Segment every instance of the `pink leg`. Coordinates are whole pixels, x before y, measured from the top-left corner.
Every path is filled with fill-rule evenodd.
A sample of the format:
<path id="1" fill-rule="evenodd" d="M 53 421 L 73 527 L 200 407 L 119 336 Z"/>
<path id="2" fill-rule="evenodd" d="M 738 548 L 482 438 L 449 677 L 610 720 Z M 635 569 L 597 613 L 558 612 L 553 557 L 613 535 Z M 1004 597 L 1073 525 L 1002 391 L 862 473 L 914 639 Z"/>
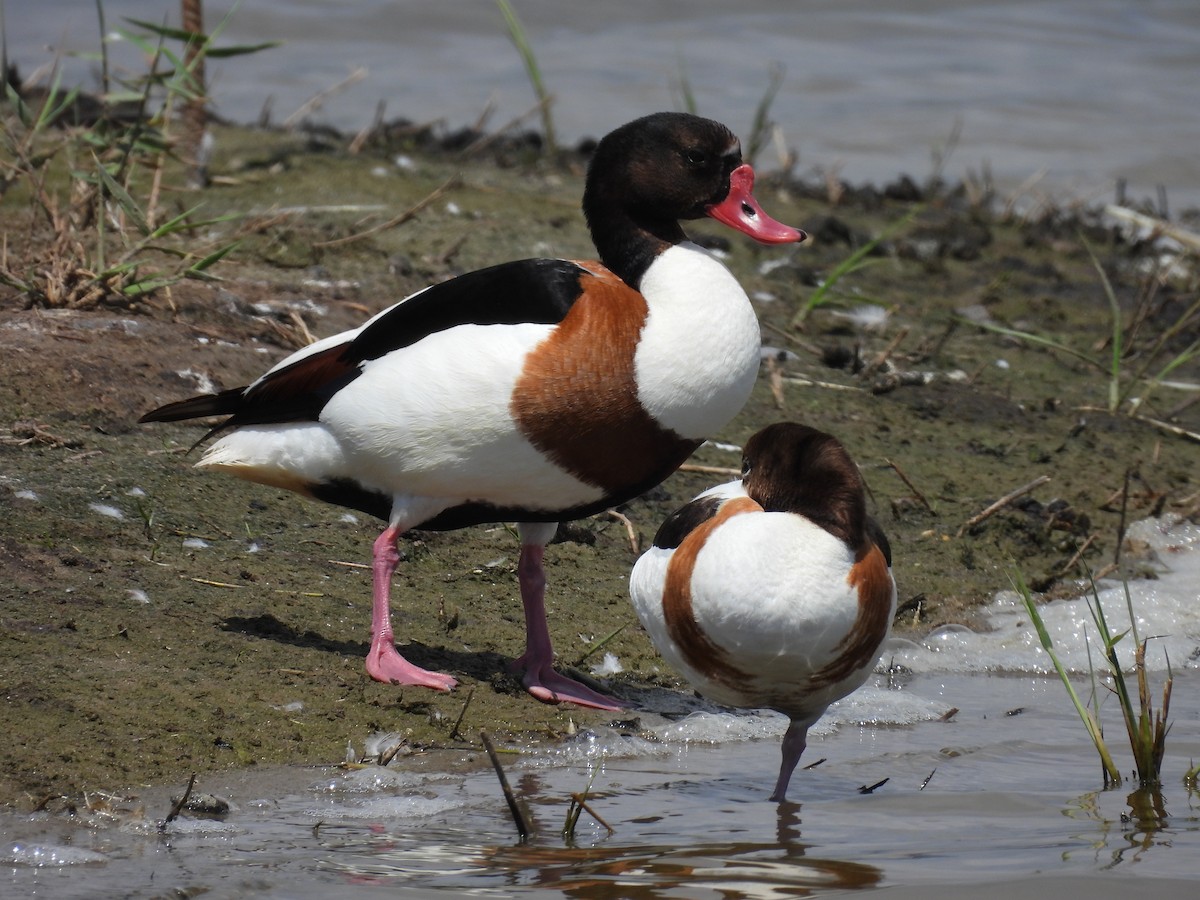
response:
<path id="1" fill-rule="evenodd" d="M 399 561 L 397 542 L 402 532 L 400 528 L 388 526 L 374 543 L 373 556 L 373 595 L 372 640 L 366 662 L 367 673 L 375 680 L 392 684 L 422 686 L 444 691 L 452 689 L 457 683 L 451 676 L 425 670 L 406 661 L 396 650 L 390 618 L 390 586 L 392 577 Z"/>
<path id="2" fill-rule="evenodd" d="M 514 669 L 524 669 L 522 682 L 532 696 L 546 703 L 570 702 L 583 706 L 609 710 L 617 710 L 623 708 L 618 702 L 556 672 L 553 668 L 554 654 L 546 620 L 544 601 L 545 577 L 543 566 L 545 543 L 522 543 L 518 566 L 518 574 L 526 624 L 526 652 L 512 664 Z"/>
<path id="3" fill-rule="evenodd" d="M 782 759 L 780 771 L 774 792 L 769 799 L 774 802 L 784 802 L 786 798 L 786 793 L 791 777 L 798 762 L 806 747 L 806 735 L 810 723 L 793 720 L 786 732 L 782 742 Z"/>

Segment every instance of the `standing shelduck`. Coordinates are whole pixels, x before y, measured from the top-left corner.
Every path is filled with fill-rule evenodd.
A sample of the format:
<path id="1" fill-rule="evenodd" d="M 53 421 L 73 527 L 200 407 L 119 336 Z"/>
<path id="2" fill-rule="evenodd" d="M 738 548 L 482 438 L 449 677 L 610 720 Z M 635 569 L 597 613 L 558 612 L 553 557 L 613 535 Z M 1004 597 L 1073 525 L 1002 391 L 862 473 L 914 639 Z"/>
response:
<path id="1" fill-rule="evenodd" d="M 411 295 L 353 330 L 325 338 L 287 357 L 250 385 L 169 404 L 144 415 L 143 423 L 228 415 L 198 464 L 371 514 L 388 523 L 374 545 L 372 639 L 365 668 L 378 681 L 450 690 L 456 679 L 413 666 L 396 651 L 390 617 L 390 583 L 399 559 L 397 541 L 407 529 L 454 529 L 481 523 L 517 521 L 521 544 L 517 573 L 526 621 L 526 652 L 516 663 L 528 691 L 540 700 L 613 709 L 613 701 L 555 672 L 544 604 L 543 554 L 560 521 L 590 515 L 631 499 L 661 482 L 742 408 L 755 381 L 760 355 L 759 325 L 745 293 L 721 262 L 687 239 L 678 220 L 710 216 L 764 243 L 798 243 L 805 235 L 766 216 L 752 196 L 753 169 L 742 161 L 738 139 L 721 124 L 687 114 L 659 113 L 628 123 L 600 140 L 589 167 L 582 207 L 601 262 L 528 258 L 469 273 Z"/>
<path id="2" fill-rule="evenodd" d="M 807 731 L 831 703 L 851 693 L 868 679 L 890 627 L 897 603 L 888 542 L 876 522 L 866 514 L 863 482 L 858 470 L 840 442 L 828 434 L 795 423 L 777 423 L 757 432 L 744 447 L 742 479 L 706 491 L 668 517 L 630 575 L 631 596 L 638 616 L 661 655 L 704 696 L 728 706 L 775 709 L 792 719 L 782 742 L 782 763 L 771 801 L 783 802 L 792 773 L 806 745 Z"/>

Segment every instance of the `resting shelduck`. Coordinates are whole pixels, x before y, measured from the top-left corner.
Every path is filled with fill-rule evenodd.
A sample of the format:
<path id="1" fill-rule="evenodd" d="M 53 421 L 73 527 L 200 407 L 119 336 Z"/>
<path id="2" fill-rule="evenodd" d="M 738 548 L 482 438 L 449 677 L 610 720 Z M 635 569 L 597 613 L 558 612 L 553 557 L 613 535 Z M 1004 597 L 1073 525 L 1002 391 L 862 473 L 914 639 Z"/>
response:
<path id="1" fill-rule="evenodd" d="M 777 423 L 757 432 L 744 447 L 742 479 L 707 490 L 666 518 L 652 546 L 636 563 L 630 578 L 631 596 L 638 616 L 661 655 L 702 694 L 719 703 L 735 707 L 776 709 L 792 719 L 782 741 L 782 763 L 771 801 L 783 802 L 792 773 L 806 745 L 807 731 L 831 703 L 857 689 L 871 673 L 895 612 L 896 590 L 890 569 L 890 547 L 878 524 L 866 514 L 863 482 L 856 466 L 840 442 L 828 434 L 795 423 Z"/>
<path id="2" fill-rule="evenodd" d="M 518 577 L 526 621 L 526 653 L 516 662 L 528 691 L 540 700 L 614 709 L 614 701 L 556 672 L 544 606 L 543 554 L 560 521 L 592 514 L 634 498 L 665 479 L 707 438 L 740 411 L 755 381 L 760 355 L 759 325 L 745 293 L 722 263 L 687 239 L 678 221 L 708 215 L 764 243 L 799 242 L 805 235 L 766 216 L 752 196 L 753 169 L 742 161 L 737 137 L 717 122 L 686 114 L 660 113 L 628 123 L 600 140 L 589 167 L 582 207 L 601 262 L 528 258 L 469 273 L 411 295 L 353 330 L 320 340 L 286 358 L 250 385 L 168 404 L 143 416 L 143 423 L 228 415 L 208 436 L 220 435 L 197 464 L 375 515 L 388 524 L 374 544 L 372 638 L 365 668 L 378 681 L 450 690 L 456 679 L 413 666 L 396 651 L 390 617 L 390 583 L 398 561 L 397 540 L 408 528 L 453 529 L 488 522 L 517 522 L 520 541 Z"/>

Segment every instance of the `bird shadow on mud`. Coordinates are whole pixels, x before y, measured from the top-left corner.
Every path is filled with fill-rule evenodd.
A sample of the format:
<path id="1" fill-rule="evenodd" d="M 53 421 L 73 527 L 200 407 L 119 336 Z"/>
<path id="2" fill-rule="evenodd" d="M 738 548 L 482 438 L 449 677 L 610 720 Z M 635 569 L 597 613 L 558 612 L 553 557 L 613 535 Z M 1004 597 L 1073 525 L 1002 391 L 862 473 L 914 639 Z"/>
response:
<path id="1" fill-rule="evenodd" d="M 330 639 L 312 630 L 299 630 L 270 614 L 263 614 L 256 616 L 228 616 L 219 623 L 221 630 L 292 646 L 332 653 L 353 658 L 365 659 L 369 648 L 369 642 Z M 510 659 L 494 651 L 456 651 L 440 647 L 431 647 L 415 642 L 404 644 L 399 648 L 407 660 L 423 668 L 466 675 L 481 681 L 495 681 L 500 676 L 510 677 L 519 686 L 518 682 L 509 672 Z"/>
<path id="2" fill-rule="evenodd" d="M 683 691 L 622 679 L 598 678 L 571 666 L 563 666 L 561 671 L 586 683 L 624 705 L 626 714 L 650 713 L 671 720 L 682 718 L 694 712 L 737 712 L 709 701 L 691 691 Z M 512 659 L 494 651 L 459 651 L 413 642 L 399 647 L 406 659 L 419 666 L 490 684 L 495 690 L 507 693 L 522 693 L 519 676 L 511 672 Z M 300 630 L 266 612 L 256 616 L 230 616 L 221 620 L 218 627 L 223 631 L 297 647 L 331 653 L 354 659 L 365 659 L 369 646 L 367 642 L 331 639 L 311 629 Z"/>

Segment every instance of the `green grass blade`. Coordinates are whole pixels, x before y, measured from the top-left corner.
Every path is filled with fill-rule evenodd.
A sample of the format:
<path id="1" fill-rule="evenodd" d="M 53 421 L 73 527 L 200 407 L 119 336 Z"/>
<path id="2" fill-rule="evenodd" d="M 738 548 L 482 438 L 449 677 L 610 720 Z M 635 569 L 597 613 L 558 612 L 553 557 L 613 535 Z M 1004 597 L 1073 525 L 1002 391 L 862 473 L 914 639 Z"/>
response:
<path id="1" fill-rule="evenodd" d="M 1013 577 L 1013 585 L 1020 595 L 1029 614 L 1043 648 L 1047 653 L 1094 745 L 1100 758 L 1107 783 L 1118 784 L 1122 781 L 1120 774 L 1105 743 L 1101 729 L 1097 720 L 1082 702 L 1070 681 L 1067 673 L 1053 647 L 1053 643 L 1022 574 L 1017 570 Z"/>
<path id="2" fill-rule="evenodd" d="M 1090 243 L 1081 234 L 1080 238 L 1100 279 L 1110 309 L 1111 325 L 1111 357 L 1109 367 L 1109 412 L 1116 412 L 1121 402 L 1120 380 L 1123 349 L 1123 330 L 1120 306 L 1111 283 Z"/>
<path id="3" fill-rule="evenodd" d="M 6 82 L 5 85 L 5 95 L 7 100 L 16 112 L 19 120 L 24 128 L 29 129 L 34 121 L 31 110 L 14 87 Z"/>
<path id="4" fill-rule="evenodd" d="M 826 294 L 844 277 L 853 272 L 882 261 L 865 259 L 879 244 L 904 228 L 919 214 L 921 207 L 915 207 L 903 217 L 884 230 L 876 237 L 861 246 L 839 263 L 810 296 L 805 304 L 796 312 L 791 321 L 791 328 L 799 328 L 812 310 L 824 303 Z"/>
<path id="5" fill-rule="evenodd" d="M 546 91 L 538 64 L 531 45 L 522 24 L 508 0 L 497 0 L 497 4 L 505 21 L 509 36 L 521 57 L 541 108 L 541 113 L 548 151 L 552 154 L 557 152 L 557 142 L 551 109 L 553 100 Z"/>
<path id="6" fill-rule="evenodd" d="M 769 139 L 770 124 L 769 110 L 784 80 L 786 69 L 782 64 L 775 62 L 768 67 L 769 82 L 767 87 L 757 105 L 750 132 L 750 140 L 748 144 L 747 161 L 754 164 L 762 148 Z"/>
<path id="7" fill-rule="evenodd" d="M 205 54 L 208 58 L 221 59 L 251 54 L 281 46 L 283 41 L 269 41 L 250 45 L 239 45 L 219 48 L 213 47 L 206 48 Z"/>
<path id="8" fill-rule="evenodd" d="M 125 21 L 161 38 L 180 41 L 186 44 L 194 40 L 198 37 L 196 33 L 180 28 L 176 28 L 143 20 L 125 16 Z M 203 34 L 198 36 L 204 38 Z"/>
<path id="9" fill-rule="evenodd" d="M 960 319 L 963 323 L 975 325 L 987 331 L 1047 347 L 1067 354 L 1094 367 L 1103 371 L 1106 367 L 1094 358 L 1051 338 L 1040 335 L 986 322 L 977 322 L 973 320 Z"/>
<path id="10" fill-rule="evenodd" d="M 678 83 L 683 102 L 684 111 L 693 115 L 697 114 L 698 107 L 684 60 L 681 53 L 677 58 Z"/>
<path id="11" fill-rule="evenodd" d="M 209 254 L 196 263 L 191 266 L 185 271 L 185 275 L 190 276 L 198 275 L 203 272 L 222 259 L 240 245 L 241 241 L 237 241 L 228 244 Z"/>
<path id="12" fill-rule="evenodd" d="M 148 235 L 151 231 L 150 225 L 141 209 L 133 198 L 126 190 L 108 171 L 98 158 L 93 156 L 98 176 L 106 191 L 118 204 L 130 219 L 139 232 L 144 236 Z"/>
<path id="13" fill-rule="evenodd" d="M 154 240 L 177 231 L 190 229 L 196 226 L 188 222 L 189 218 L 203 206 L 201 202 L 175 217 L 164 222 L 147 235 L 148 240 Z"/>
<path id="14" fill-rule="evenodd" d="M 160 276 L 156 277 L 150 277 L 142 281 L 129 283 L 122 288 L 121 293 L 128 297 L 136 297 L 148 295 L 176 283 L 180 280 L 180 276 Z"/>

